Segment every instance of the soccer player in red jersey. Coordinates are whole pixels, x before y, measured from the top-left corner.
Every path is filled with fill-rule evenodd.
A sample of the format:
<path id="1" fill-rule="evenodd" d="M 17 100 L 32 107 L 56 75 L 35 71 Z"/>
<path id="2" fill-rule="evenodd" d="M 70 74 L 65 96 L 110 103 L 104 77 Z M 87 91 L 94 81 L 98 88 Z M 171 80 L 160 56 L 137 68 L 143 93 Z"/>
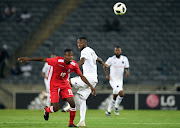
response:
<path id="1" fill-rule="evenodd" d="M 49 83 L 50 81 L 50 97 L 52 105 L 52 106 L 44 108 L 44 119 L 47 121 L 49 118 L 49 113 L 57 112 L 59 109 L 59 98 L 61 95 L 62 100 L 67 101 L 70 105 L 71 107 L 70 112 L 70 116 L 69 127 L 78 127 L 73 123 L 76 113 L 76 111 L 74 97 L 73 93 L 69 84 L 69 80 L 68 80 L 70 71 L 71 72 L 74 72 L 78 74 L 85 83 L 90 87 L 93 95 L 96 96 L 96 92 L 94 88 L 89 82 L 82 74 L 77 63 L 73 60 L 73 54 L 72 50 L 68 49 L 67 48 L 64 52 L 64 57 L 48 58 L 37 57 L 33 58 L 29 58 L 21 57 L 17 59 L 21 62 L 32 61 L 46 61 L 51 67 L 49 71 L 48 78 Z"/>

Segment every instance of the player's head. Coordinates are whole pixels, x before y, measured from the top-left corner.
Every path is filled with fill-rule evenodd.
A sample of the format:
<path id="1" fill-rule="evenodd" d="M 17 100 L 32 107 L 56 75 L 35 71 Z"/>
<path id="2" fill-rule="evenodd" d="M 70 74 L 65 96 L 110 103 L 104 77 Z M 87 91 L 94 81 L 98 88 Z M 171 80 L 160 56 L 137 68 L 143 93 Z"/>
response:
<path id="1" fill-rule="evenodd" d="M 87 43 L 88 41 L 86 37 L 80 37 L 79 39 L 78 37 L 77 44 L 78 48 L 80 51 L 84 49 L 87 45 Z"/>
<path id="2" fill-rule="evenodd" d="M 118 46 L 117 45 L 114 49 L 114 54 L 117 55 L 115 56 L 119 58 L 122 52 L 120 47 Z"/>
<path id="3" fill-rule="evenodd" d="M 71 49 L 65 49 L 64 52 L 64 60 L 66 64 L 68 64 L 72 61 L 73 57 L 73 53 Z"/>
<path id="4" fill-rule="evenodd" d="M 51 58 L 56 58 L 56 55 L 55 54 L 51 54 Z"/>

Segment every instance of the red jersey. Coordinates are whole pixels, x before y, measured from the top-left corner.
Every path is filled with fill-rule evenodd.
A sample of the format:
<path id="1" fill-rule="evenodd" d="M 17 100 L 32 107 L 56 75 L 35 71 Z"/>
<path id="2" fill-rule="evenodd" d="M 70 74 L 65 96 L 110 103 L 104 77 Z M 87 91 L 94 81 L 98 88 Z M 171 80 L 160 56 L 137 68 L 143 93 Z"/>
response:
<path id="1" fill-rule="evenodd" d="M 64 61 L 64 58 L 62 57 L 57 57 L 55 58 L 47 58 L 47 63 L 52 66 L 51 67 L 49 70 L 48 78 L 48 82 L 50 82 L 50 88 L 55 87 L 60 87 L 58 88 L 63 89 L 69 87 L 70 87 L 68 77 L 69 79 L 69 74 L 70 72 L 74 72 L 78 74 L 78 75 L 82 73 L 81 72 L 78 65 L 74 60 L 72 61 L 68 64 L 67 65 Z"/>

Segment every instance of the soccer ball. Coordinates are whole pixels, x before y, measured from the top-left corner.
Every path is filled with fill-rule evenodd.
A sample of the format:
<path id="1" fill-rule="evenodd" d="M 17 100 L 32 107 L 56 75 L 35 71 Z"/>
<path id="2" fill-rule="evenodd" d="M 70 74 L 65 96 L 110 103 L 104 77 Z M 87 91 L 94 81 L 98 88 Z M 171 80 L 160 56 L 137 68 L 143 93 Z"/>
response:
<path id="1" fill-rule="evenodd" d="M 115 4 L 113 8 L 115 14 L 117 15 L 121 15 L 125 14 L 125 13 L 127 9 L 125 4 L 121 2 L 119 2 Z"/>

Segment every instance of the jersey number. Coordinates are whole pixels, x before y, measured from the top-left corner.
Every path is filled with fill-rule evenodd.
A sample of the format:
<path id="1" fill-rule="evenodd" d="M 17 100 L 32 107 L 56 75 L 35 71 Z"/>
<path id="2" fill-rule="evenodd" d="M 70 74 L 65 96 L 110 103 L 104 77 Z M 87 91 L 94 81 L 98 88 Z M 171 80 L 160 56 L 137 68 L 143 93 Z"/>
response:
<path id="1" fill-rule="evenodd" d="M 63 72 L 61 72 L 60 76 L 63 77 L 67 74 Z"/>
<path id="2" fill-rule="evenodd" d="M 73 95 L 73 93 L 71 89 L 68 89 L 69 95 Z"/>

